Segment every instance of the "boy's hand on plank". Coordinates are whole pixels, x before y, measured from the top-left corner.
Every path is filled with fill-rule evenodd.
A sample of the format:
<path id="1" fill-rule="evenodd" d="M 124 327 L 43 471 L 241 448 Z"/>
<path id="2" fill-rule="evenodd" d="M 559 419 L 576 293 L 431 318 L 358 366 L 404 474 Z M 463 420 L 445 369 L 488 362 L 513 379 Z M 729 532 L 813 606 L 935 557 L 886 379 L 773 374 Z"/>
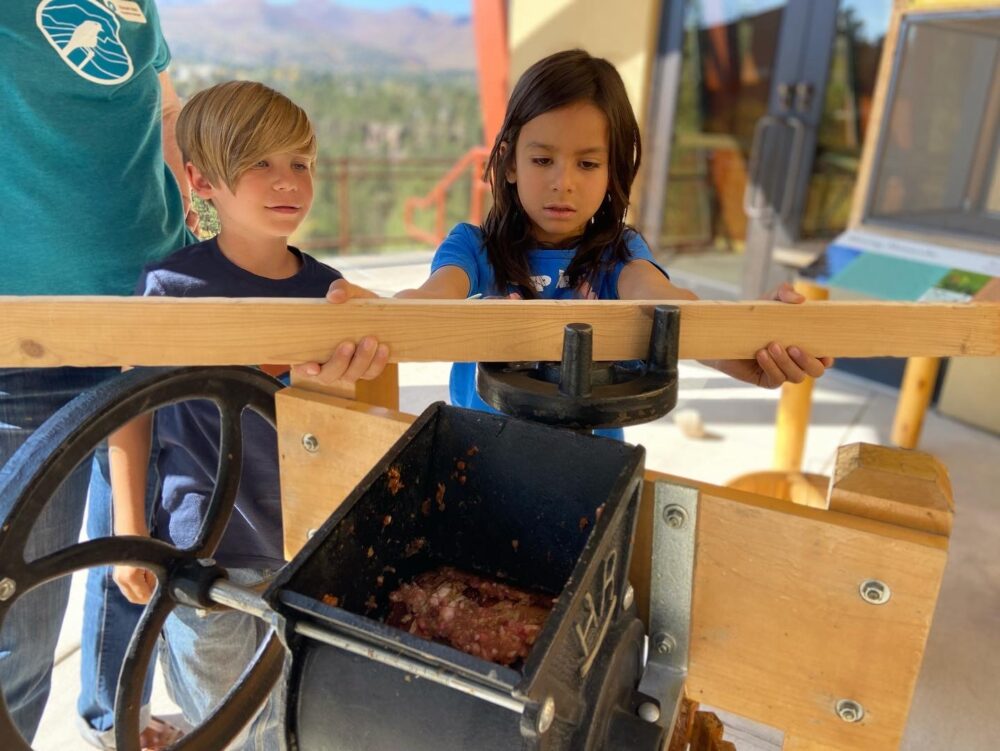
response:
<path id="1" fill-rule="evenodd" d="M 370 380 L 379 376 L 383 371 L 388 361 L 388 346 L 379 343 L 374 336 L 363 337 L 359 343 L 345 341 L 338 344 L 329 360 L 323 363 L 309 362 L 293 366 L 293 375 L 297 378 L 306 378 L 327 386 L 338 384 L 351 385 L 360 380 Z M 341 304 L 352 299 L 369 298 L 378 298 L 375 293 L 363 287 L 351 283 L 344 279 L 339 279 L 332 283 L 326 296 L 327 301 L 333 304 Z"/>

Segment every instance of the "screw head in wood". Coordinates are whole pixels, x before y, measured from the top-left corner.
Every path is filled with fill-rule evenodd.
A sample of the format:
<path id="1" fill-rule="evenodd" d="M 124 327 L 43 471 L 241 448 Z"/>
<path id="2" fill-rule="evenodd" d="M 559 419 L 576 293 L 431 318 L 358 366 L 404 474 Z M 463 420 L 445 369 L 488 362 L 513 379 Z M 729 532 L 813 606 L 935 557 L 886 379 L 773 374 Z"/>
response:
<path id="1" fill-rule="evenodd" d="M 861 721 L 864 716 L 864 707 L 859 703 L 850 699 L 839 699 L 835 706 L 835 710 L 838 716 L 844 721 L 850 723 L 856 723 Z"/>
<path id="2" fill-rule="evenodd" d="M 859 591 L 862 598 L 865 602 L 875 605 L 881 605 L 887 603 L 891 596 L 891 589 L 883 582 L 876 579 L 869 579 L 864 581 L 860 584 Z"/>

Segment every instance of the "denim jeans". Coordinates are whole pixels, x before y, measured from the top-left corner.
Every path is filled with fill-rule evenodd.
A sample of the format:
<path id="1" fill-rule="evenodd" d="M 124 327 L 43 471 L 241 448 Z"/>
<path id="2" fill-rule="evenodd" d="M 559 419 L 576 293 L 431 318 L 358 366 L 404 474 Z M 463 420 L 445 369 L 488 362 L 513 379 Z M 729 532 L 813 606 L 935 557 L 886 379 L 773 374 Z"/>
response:
<path id="1" fill-rule="evenodd" d="M 143 611 L 143 606 L 130 603 L 123 596 L 112 578 L 113 566 L 90 568 L 87 574 L 81 642 L 81 691 L 77 704 L 81 734 L 93 745 L 103 748 L 114 748 L 114 706 L 120 670 L 134 629 Z M 86 529 L 88 540 L 113 534 L 113 510 L 111 500 L 107 445 L 103 444 L 95 452 L 90 479 Z M 142 727 L 148 720 L 148 705 L 151 695 L 156 655 L 154 651 L 146 676 L 142 699 Z M 157 497 L 158 487 L 154 455 L 151 459 L 147 484 L 147 518 L 153 501 Z"/>
<path id="2" fill-rule="evenodd" d="M 232 610 L 205 611 L 179 605 L 168 617 L 164 625 L 160 657 L 164 678 L 170 697 L 181 709 L 186 721 L 196 726 L 202 723 L 235 684 L 246 667 L 251 663 L 259 644 L 270 634 L 270 626 L 256 617 Z M 283 702 L 284 682 L 282 677 L 259 713 L 227 747 L 231 751 L 280 751 L 286 747 L 280 720 Z M 228 569 L 228 577 L 233 583 L 252 587 L 275 572 L 266 570 L 243 568 Z"/>
<path id="3" fill-rule="evenodd" d="M 55 648 L 68 601 L 70 577 L 64 577 L 37 588 L 16 601 L 0 630 L 0 683 L 15 724 L 28 742 L 32 741 L 49 695 Z M 68 401 L 119 373 L 115 368 L 54 368 L 50 369 L 0 369 L 0 476 L 9 469 L 3 465 L 42 423 Z M 93 499 L 95 524 L 110 518 L 110 498 L 106 470 L 91 477 L 92 462 L 86 459 L 73 471 L 45 507 L 29 537 L 25 551 L 28 561 L 78 542 L 89 487 Z M 85 619 L 82 637 L 83 687 L 79 706 L 86 707 L 93 717 L 111 717 L 121 659 L 142 609 L 131 605 L 120 613 Z M 5 517 L 15 498 L 0 498 L 0 519 Z M 90 572 L 109 585 L 108 592 L 116 595 L 117 589 L 106 577 Z M 101 455 L 106 468 L 106 451 Z M 123 645 L 119 650 L 107 645 Z"/>

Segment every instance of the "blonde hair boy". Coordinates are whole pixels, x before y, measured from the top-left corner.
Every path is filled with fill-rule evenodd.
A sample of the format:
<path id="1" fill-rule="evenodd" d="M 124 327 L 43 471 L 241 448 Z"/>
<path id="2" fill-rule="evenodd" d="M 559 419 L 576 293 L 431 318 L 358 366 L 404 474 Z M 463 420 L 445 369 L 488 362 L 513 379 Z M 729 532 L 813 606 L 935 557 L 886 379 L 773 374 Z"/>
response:
<path id="1" fill-rule="evenodd" d="M 192 162 L 206 178 L 214 184 L 223 183 L 232 191 L 242 174 L 263 157 L 274 153 L 289 152 L 302 154 L 310 158 L 310 168 L 314 166 L 317 147 L 313 127 L 306 113 L 286 96 L 258 82 L 246 81 L 230 81 L 218 84 L 195 94 L 182 109 L 176 125 L 176 137 L 185 162 Z"/>

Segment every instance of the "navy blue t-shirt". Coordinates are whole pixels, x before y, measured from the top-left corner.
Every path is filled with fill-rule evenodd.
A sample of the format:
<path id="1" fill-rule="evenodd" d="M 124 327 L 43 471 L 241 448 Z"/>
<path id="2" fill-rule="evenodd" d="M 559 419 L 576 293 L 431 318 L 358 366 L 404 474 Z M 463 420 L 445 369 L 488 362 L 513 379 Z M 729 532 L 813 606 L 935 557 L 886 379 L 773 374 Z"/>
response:
<path id="1" fill-rule="evenodd" d="M 157 464 L 162 484 L 162 494 L 154 513 L 152 535 L 180 547 L 189 547 L 196 539 L 213 487 L 218 464 L 220 420 L 217 408 L 209 400 L 192 400 L 158 410 L 153 435 L 159 450 Z M 244 270 L 224 257 L 215 238 L 180 249 L 160 262 L 146 266 L 135 291 L 138 295 L 182 297 L 280 297 L 284 298 L 323 297 L 332 282 L 342 277 L 340 273 L 294 248 L 289 248 L 302 262 L 295 276 L 279 280 L 260 277 Z M 221 566 L 245 568 L 276 568 L 284 564 L 278 473 L 278 457 L 275 431 L 262 417 L 248 410 L 243 415 L 243 465 L 235 509 L 214 558 Z"/>

